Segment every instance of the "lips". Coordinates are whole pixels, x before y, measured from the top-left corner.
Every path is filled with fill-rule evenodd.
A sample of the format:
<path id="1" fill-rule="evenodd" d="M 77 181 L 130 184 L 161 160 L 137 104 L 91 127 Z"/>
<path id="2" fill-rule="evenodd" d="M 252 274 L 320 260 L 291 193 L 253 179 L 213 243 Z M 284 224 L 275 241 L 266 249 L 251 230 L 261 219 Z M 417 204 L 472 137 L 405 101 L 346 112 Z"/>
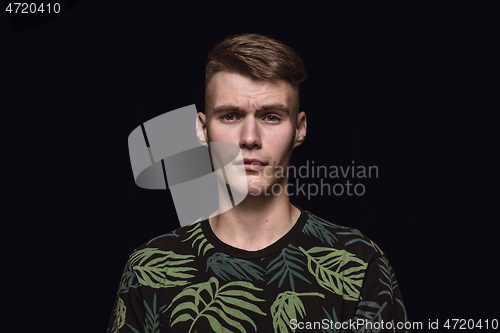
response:
<path id="1" fill-rule="evenodd" d="M 260 170 L 264 169 L 267 164 L 267 163 L 264 162 L 258 159 L 252 158 L 244 158 L 243 161 L 236 162 L 236 164 L 241 165 L 243 165 L 245 170 Z"/>
<path id="2" fill-rule="evenodd" d="M 243 161 L 245 165 L 265 165 L 267 164 L 257 159 L 254 159 L 244 158 Z"/>

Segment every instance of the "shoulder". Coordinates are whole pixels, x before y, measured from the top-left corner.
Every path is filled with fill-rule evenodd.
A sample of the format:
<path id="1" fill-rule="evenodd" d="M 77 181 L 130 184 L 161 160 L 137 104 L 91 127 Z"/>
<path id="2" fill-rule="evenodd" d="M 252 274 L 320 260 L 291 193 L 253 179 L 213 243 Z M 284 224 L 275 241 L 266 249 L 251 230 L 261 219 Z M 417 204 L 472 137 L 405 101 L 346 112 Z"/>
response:
<path id="1" fill-rule="evenodd" d="M 342 250 L 361 258 L 366 262 L 372 261 L 378 257 L 383 256 L 383 252 L 377 244 L 359 230 L 355 228 L 345 226 L 331 222 L 316 215 L 308 211 L 305 211 L 307 219 L 303 228 L 303 233 L 313 238 L 316 243 L 319 241 L 322 246 L 329 247 L 338 250 Z"/>
<path id="2" fill-rule="evenodd" d="M 165 251 L 172 251 L 176 250 L 179 246 L 181 244 L 187 240 L 198 236 L 202 236 L 203 234 L 201 226 L 201 219 L 193 223 L 179 228 L 164 234 L 155 237 L 144 243 L 135 249 L 134 252 L 150 248 L 153 248 Z"/>
<path id="3" fill-rule="evenodd" d="M 134 268 L 139 266 L 148 265 L 149 261 L 158 259 L 170 261 L 172 260 L 187 259 L 195 259 L 197 256 L 197 252 L 194 246 L 195 242 L 202 240 L 204 236 L 201 225 L 201 221 L 197 221 L 189 225 L 181 227 L 172 231 L 153 238 L 136 248 L 129 257 L 129 260 Z"/>
<path id="4" fill-rule="evenodd" d="M 197 252 L 190 240 L 203 235 L 200 222 L 194 222 L 193 224 L 179 228 L 175 230 L 156 237 L 136 248 L 129 257 L 128 265 L 131 272 L 134 272 L 140 285 L 155 288 L 171 287 L 182 286 L 186 284 L 186 279 L 194 277 L 199 265 Z"/>

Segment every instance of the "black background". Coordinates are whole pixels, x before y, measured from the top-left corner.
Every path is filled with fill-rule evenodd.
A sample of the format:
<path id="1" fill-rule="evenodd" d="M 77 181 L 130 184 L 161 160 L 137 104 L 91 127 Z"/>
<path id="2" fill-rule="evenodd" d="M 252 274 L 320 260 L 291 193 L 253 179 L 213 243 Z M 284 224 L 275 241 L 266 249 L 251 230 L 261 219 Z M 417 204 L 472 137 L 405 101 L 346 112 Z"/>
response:
<path id="1" fill-rule="evenodd" d="M 128 156 L 127 137 L 134 128 L 157 115 L 194 103 L 203 110 L 204 69 L 207 52 L 219 41 L 231 34 L 249 32 L 269 35 L 294 48 L 304 61 L 309 77 L 301 86 L 301 108 L 308 116 L 308 134 L 305 143 L 294 151 L 291 164 L 299 166 L 313 160 L 316 165 L 377 165 L 380 177 L 367 180 L 353 180 L 367 186 L 364 196 L 338 196 L 292 197 L 291 202 L 332 222 L 360 229 L 383 249 L 394 268 L 410 320 L 424 322 L 454 318 L 492 319 L 499 315 L 490 301 L 498 264 L 493 262 L 491 222 L 473 208 L 466 148 L 469 144 L 469 118 L 462 113 L 457 83 L 464 71 L 461 22 L 455 10 L 444 6 L 398 5 L 257 5 L 252 3 L 229 6 L 188 4 L 172 6 L 161 0 L 152 4 L 108 2 L 97 5 L 83 1 L 63 15 L 45 24 L 13 33 L 6 19 L 0 27 L 7 45 L 2 49 L 4 121 L 5 182 L 10 184 L 8 206 L 15 214 L 6 214 L 15 231 L 7 235 L 16 247 L 7 258 L 29 272 L 10 282 L 28 293 L 17 296 L 25 308 L 49 309 L 45 328 L 76 332 L 105 332 L 122 270 L 131 250 L 148 240 L 178 227 L 177 217 L 169 191 L 142 190 L 135 185 Z"/>

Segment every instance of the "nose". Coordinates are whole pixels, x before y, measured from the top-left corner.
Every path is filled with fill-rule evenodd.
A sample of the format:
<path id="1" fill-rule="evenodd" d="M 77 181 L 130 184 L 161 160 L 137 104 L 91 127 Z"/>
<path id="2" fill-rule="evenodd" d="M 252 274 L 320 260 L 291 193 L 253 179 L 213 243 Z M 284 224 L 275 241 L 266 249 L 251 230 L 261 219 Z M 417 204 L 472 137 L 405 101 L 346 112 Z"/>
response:
<path id="1" fill-rule="evenodd" d="M 257 148 L 261 148 L 261 140 L 258 125 L 254 118 L 255 117 L 247 117 L 242 123 L 242 130 L 240 140 L 240 148 L 246 147 L 248 149 Z"/>

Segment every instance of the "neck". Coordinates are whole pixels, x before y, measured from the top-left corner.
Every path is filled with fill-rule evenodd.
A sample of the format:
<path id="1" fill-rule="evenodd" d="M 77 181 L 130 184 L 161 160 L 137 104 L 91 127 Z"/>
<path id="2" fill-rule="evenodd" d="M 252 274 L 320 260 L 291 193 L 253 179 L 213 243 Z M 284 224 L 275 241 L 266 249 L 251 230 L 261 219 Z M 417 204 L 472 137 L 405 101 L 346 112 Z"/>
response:
<path id="1" fill-rule="evenodd" d="M 257 196 L 247 196 L 241 203 L 219 215 L 214 216 L 209 218 L 209 222 L 215 235 L 222 241 L 234 247 L 250 251 L 256 251 L 264 248 L 274 243 L 286 234 L 293 226 L 300 215 L 300 210 L 290 203 L 288 195 L 283 191 L 282 195 L 276 196 L 267 196 L 263 195 Z"/>

